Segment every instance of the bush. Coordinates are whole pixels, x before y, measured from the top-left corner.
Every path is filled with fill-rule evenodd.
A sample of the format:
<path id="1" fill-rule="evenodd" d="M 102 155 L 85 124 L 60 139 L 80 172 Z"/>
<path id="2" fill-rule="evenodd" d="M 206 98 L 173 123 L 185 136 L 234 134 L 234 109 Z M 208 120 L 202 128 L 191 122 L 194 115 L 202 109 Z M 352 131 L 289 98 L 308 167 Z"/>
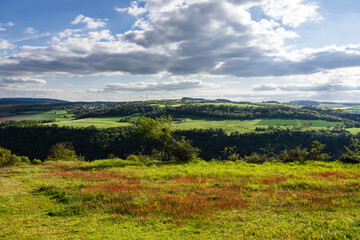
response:
<path id="1" fill-rule="evenodd" d="M 133 155 L 129 155 L 126 159 L 128 161 L 140 162 L 140 160 L 138 156 L 131 154 Z"/>
<path id="2" fill-rule="evenodd" d="M 171 151 L 175 159 L 175 161 L 180 162 L 188 162 L 188 161 L 196 159 L 198 157 L 199 153 L 200 150 L 192 146 L 189 140 L 186 140 L 184 137 L 180 139 L 182 140 L 174 141 L 174 143 L 172 145 L 172 151 Z"/>
<path id="3" fill-rule="evenodd" d="M 307 149 L 305 148 L 303 149 L 299 146 L 296 147 L 289 151 L 286 150 L 282 151 L 279 157 L 281 161 L 286 162 L 300 162 L 302 163 L 309 159 L 309 153 Z"/>
<path id="4" fill-rule="evenodd" d="M 200 150 L 192 146 L 190 142 L 183 137 L 179 140 L 173 137 L 174 127 L 172 122 L 172 118 L 170 117 L 162 117 L 154 119 L 144 117 L 138 120 L 135 128 L 134 133 L 139 136 L 143 139 L 149 140 L 158 145 L 158 147 L 153 150 L 152 156 L 156 158 L 161 161 L 187 162 L 197 158 Z"/>
<path id="5" fill-rule="evenodd" d="M 240 160 L 247 162 L 248 163 L 263 164 L 265 162 L 269 161 L 268 158 L 269 160 L 268 156 L 264 155 L 261 155 L 257 153 L 253 153 L 252 155 L 248 156 L 246 156 Z"/>
<path id="6" fill-rule="evenodd" d="M 0 147 L 0 167 L 1 167 L 13 166 L 31 162 L 30 161 L 27 157 L 20 157 L 16 155 L 11 153 L 11 151 Z"/>
<path id="7" fill-rule="evenodd" d="M 235 146 L 231 147 L 225 147 L 223 151 L 221 152 L 222 158 L 222 159 L 232 161 L 237 161 L 239 160 L 239 156 L 240 156 L 237 152 L 237 147 Z"/>
<path id="8" fill-rule="evenodd" d="M 47 161 L 56 161 L 60 160 L 65 161 L 74 161 L 78 160 L 78 158 L 73 148 L 71 143 L 65 143 L 58 143 L 50 148 L 50 153 L 47 158 Z"/>
<path id="9" fill-rule="evenodd" d="M 22 163 L 29 164 L 30 164 L 30 162 L 29 158 L 25 156 L 21 156 L 20 158 Z"/>
<path id="10" fill-rule="evenodd" d="M 350 144 L 349 148 L 345 146 L 346 152 L 338 159 L 341 161 L 345 163 L 360 163 L 360 143 L 359 139 L 352 138 Z"/>
<path id="11" fill-rule="evenodd" d="M 31 161 L 32 164 L 37 165 L 42 163 L 42 161 L 38 159 L 35 159 Z"/>

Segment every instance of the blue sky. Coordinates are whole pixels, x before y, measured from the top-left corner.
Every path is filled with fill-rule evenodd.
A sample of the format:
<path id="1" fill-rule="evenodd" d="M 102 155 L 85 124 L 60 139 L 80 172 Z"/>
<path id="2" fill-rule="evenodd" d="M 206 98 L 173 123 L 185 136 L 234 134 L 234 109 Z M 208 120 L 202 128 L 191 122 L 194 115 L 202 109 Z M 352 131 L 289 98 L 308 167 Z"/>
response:
<path id="1" fill-rule="evenodd" d="M 0 5 L 0 97 L 49 97 L 77 101 L 126 101 L 152 99 L 191 97 L 201 97 L 210 99 L 225 98 L 237 101 L 266 101 L 270 100 L 285 101 L 303 99 L 325 101 L 360 102 L 360 3 L 355 0 L 323 0 L 319 1 L 303 0 L 150 0 L 143 1 L 89 0 L 1 0 Z"/>

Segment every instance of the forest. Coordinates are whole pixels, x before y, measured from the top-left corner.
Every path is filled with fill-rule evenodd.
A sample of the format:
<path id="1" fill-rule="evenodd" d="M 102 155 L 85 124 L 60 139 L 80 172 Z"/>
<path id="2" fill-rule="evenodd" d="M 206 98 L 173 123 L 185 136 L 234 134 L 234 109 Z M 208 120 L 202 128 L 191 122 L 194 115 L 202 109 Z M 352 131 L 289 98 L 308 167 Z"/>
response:
<path id="1" fill-rule="evenodd" d="M 247 157 L 256 154 L 271 159 L 286 151 L 291 151 L 299 147 L 303 149 L 311 149 L 312 143 L 317 141 L 324 145 L 323 152 L 329 155 L 329 162 L 337 159 L 346 152 L 346 146 L 350 145 L 351 139 L 359 136 L 347 132 L 348 128 L 360 125 L 358 121 L 360 115 L 339 110 L 327 109 L 309 106 L 297 107 L 276 103 L 241 103 L 237 104 L 229 103 L 189 103 L 187 99 L 183 100 L 138 102 L 128 103 L 97 103 L 33 104 L 29 105 L 23 104 L 13 106 L 5 105 L 1 107 L 2 113 L 7 112 L 14 115 L 29 111 L 45 111 L 57 108 L 66 110 L 68 115 L 73 115 L 75 119 L 94 117 L 117 116 L 123 117 L 118 121 L 136 121 L 131 125 L 122 127 L 100 128 L 92 126 L 87 127 L 57 126 L 57 119 L 43 120 L 27 120 L 17 121 L 11 120 L 0 122 L 0 146 L 9 150 L 18 155 L 44 161 L 48 155 L 51 147 L 58 143 L 71 143 L 76 153 L 88 161 L 107 158 L 110 156 L 124 159 L 131 155 L 151 155 L 157 143 L 149 140 L 145 141 L 134 133 L 136 124 L 141 118 L 158 119 L 164 116 L 172 116 L 171 124 L 188 116 L 193 116 L 217 119 L 252 119 L 256 118 L 265 119 L 316 119 L 343 122 L 342 126 L 324 129 L 306 129 L 299 127 L 287 128 L 277 126 L 257 127 L 255 131 L 243 133 L 236 131 L 229 133 L 220 128 L 199 129 L 195 128 L 183 130 L 174 128 L 173 134 L 174 138 L 180 141 L 183 136 L 189 143 L 199 150 L 199 157 L 207 161 L 214 160 L 228 160 L 230 154 L 238 159 Z M 141 114 L 139 118 L 135 119 L 129 117 L 135 114 Z"/>

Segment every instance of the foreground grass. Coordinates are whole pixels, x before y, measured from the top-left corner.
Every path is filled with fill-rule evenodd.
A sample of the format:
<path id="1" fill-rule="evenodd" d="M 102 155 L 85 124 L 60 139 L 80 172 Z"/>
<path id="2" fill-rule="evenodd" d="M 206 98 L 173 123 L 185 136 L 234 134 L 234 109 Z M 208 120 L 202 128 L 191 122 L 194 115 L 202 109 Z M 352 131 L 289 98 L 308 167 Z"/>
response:
<path id="1" fill-rule="evenodd" d="M 360 166 L 335 163 L 310 162 L 304 165 L 271 163 L 262 165 L 229 162 L 221 163 L 201 161 L 183 165 L 154 163 L 145 164 L 120 160 L 104 160 L 90 163 L 82 162 L 50 162 L 37 166 L 25 166 L 13 168 L 0 169 L 0 239 L 189 239 L 357 239 L 360 234 Z"/>

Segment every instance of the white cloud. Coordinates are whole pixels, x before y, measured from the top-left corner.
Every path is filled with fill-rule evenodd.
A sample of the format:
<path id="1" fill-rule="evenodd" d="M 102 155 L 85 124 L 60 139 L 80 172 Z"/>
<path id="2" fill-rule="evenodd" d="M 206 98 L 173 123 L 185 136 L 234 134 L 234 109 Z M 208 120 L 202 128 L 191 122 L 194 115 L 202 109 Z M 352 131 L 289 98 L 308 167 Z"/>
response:
<path id="1" fill-rule="evenodd" d="M 106 26 L 106 22 L 104 20 L 98 19 L 94 19 L 89 17 L 85 17 L 85 16 L 81 14 L 82 15 L 78 15 L 71 23 L 75 25 L 77 24 L 84 23 L 85 23 L 87 28 L 89 29 L 93 29 L 102 28 Z"/>
<path id="2" fill-rule="evenodd" d="M 287 41 L 299 38 L 295 28 L 303 23 L 317 20 L 321 18 L 318 12 L 318 6 L 315 2 L 305 3 L 300 0 L 200 0 L 146 0 L 142 6 L 137 2 L 132 2 L 130 7 L 116 10 L 136 16 L 134 28 L 124 33 L 115 34 L 117 38 L 107 29 L 97 29 L 106 27 L 106 20 L 92 18 L 79 15 L 71 23 L 75 25 L 84 24 L 87 28 L 67 29 L 55 35 L 50 45 L 37 47 L 29 46 L 18 48 L 16 52 L 0 59 L 0 76 L 42 76 L 107 75 L 125 73 L 137 75 L 154 74 L 165 74 L 169 76 L 190 76 L 198 74 L 217 76 L 253 77 L 284 76 L 307 74 L 311 75 L 325 70 L 360 66 L 360 45 L 351 45 L 339 47 L 332 46 L 319 49 L 297 49 L 292 46 L 287 45 Z M 254 20 L 252 16 L 251 7 L 261 8 L 268 17 Z M 9 48 L 9 43 L 2 39 L 0 46 Z"/>
<path id="3" fill-rule="evenodd" d="M 27 27 L 24 31 L 24 33 L 29 34 L 35 34 L 37 32 L 34 28 L 30 27 Z"/>
<path id="4" fill-rule="evenodd" d="M 110 41 L 115 40 L 115 37 L 110 34 L 112 33 L 108 30 L 103 30 L 99 32 L 89 32 L 88 35 L 89 39 L 92 39 L 96 41 L 106 40 Z"/>
<path id="5" fill-rule="evenodd" d="M 11 49 L 15 47 L 15 46 L 6 40 L 0 38 L 0 50 L 5 49 Z"/>
<path id="6" fill-rule="evenodd" d="M 207 85 L 198 80 L 176 80 L 178 81 L 164 82 L 146 82 L 124 83 L 113 83 L 109 84 L 105 87 L 103 91 L 106 92 L 124 92 L 131 91 L 129 92 L 160 91 L 175 91 L 180 90 L 195 89 L 204 87 Z"/>
<path id="7" fill-rule="evenodd" d="M 115 10 L 118 12 L 125 12 L 129 14 L 134 16 L 138 16 L 146 12 L 147 10 L 145 8 L 139 7 L 137 2 L 136 1 L 132 1 L 134 2 L 131 2 L 131 6 L 127 8 L 119 8 L 115 7 Z"/>
<path id="8" fill-rule="evenodd" d="M 279 20 L 285 25 L 292 27 L 297 27 L 301 24 L 310 21 L 319 21 L 323 19 L 317 11 L 319 7 L 317 3 L 313 2 L 308 3 L 304 4 L 305 0 L 269 0 L 264 2 L 263 9 L 265 14 L 275 19 L 275 20 Z"/>
<path id="9" fill-rule="evenodd" d="M 7 77 L 0 80 L 0 86 L 3 87 L 14 87 L 19 88 L 17 87 L 34 86 L 42 86 L 46 84 L 47 83 L 45 80 L 41 79 L 26 77 Z"/>
<path id="10" fill-rule="evenodd" d="M 0 21 L 0 31 L 4 31 L 7 29 L 3 27 L 5 26 L 7 26 L 11 27 L 15 25 L 13 22 L 9 21 L 8 23 L 1 23 Z"/>

